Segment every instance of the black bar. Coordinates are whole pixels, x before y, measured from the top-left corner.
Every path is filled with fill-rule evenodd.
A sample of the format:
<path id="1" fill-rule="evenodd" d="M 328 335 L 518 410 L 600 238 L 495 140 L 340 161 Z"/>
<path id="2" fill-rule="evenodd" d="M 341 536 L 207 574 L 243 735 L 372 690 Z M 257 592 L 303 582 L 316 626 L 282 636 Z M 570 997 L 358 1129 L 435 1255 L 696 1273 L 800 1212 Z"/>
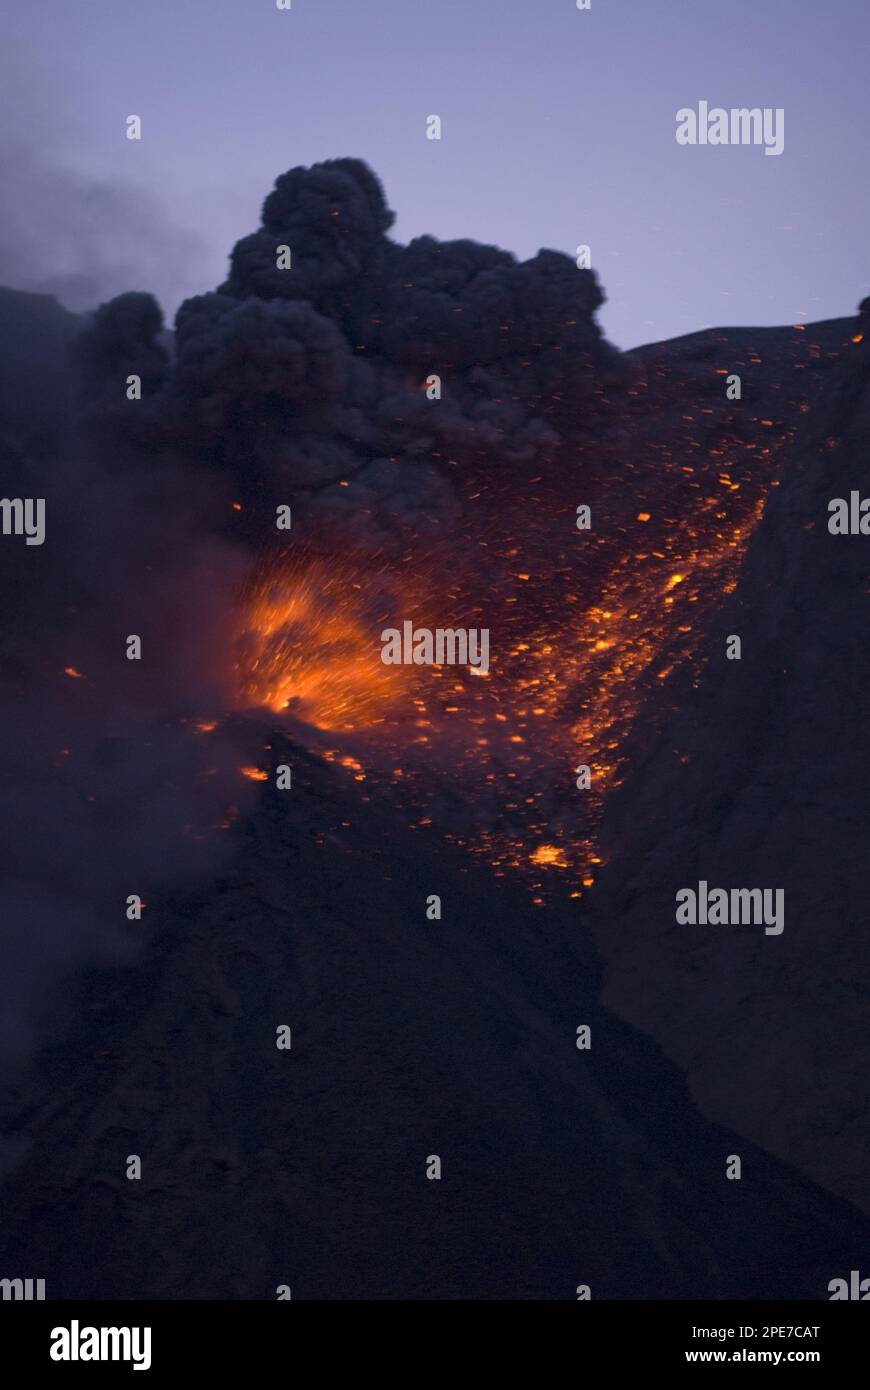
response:
<path id="1" fill-rule="evenodd" d="M 313 1381 L 346 1364 L 356 1377 L 383 1370 L 419 1377 L 422 1360 L 429 1385 L 441 1363 L 451 1376 L 482 1356 L 489 1376 L 502 1359 L 508 1372 L 524 1373 L 527 1361 L 536 1379 L 548 1380 L 564 1357 L 574 1371 L 669 1373 L 675 1369 L 719 1365 L 733 1372 L 747 1365 L 802 1366 L 829 1374 L 861 1365 L 870 1333 L 869 1311 L 848 1302 L 582 1302 L 571 1308 L 512 1305 L 508 1314 L 497 1304 L 434 1303 L 358 1302 L 347 1306 L 299 1298 L 280 1302 L 0 1302 L 3 1367 L 17 1366 L 25 1374 L 49 1371 L 65 1376 L 110 1370 L 115 1376 L 134 1373 L 134 1358 L 153 1380 L 183 1372 L 229 1377 L 258 1371 L 257 1384 L 283 1373 Z M 116 1348 L 129 1359 L 52 1360 L 51 1350 L 86 1353 L 101 1346 L 88 1329 L 122 1329 Z M 104 1350 L 111 1357 L 114 1338 L 106 1336 Z"/>

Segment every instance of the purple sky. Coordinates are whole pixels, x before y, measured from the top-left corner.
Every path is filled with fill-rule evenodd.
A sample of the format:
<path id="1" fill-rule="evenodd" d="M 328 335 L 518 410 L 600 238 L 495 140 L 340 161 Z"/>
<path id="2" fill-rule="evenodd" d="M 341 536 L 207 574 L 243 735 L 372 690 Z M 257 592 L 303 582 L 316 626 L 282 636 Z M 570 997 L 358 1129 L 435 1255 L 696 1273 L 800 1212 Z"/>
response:
<path id="1" fill-rule="evenodd" d="M 344 154 L 366 159 L 383 180 L 401 241 L 421 233 L 493 242 L 526 258 L 542 246 L 568 251 L 587 242 L 608 299 L 600 318 L 609 337 L 622 348 L 716 324 L 784 323 L 849 314 L 870 288 L 867 252 L 870 4 L 863 0 L 592 0 L 591 12 L 577 12 L 574 0 L 294 0 L 291 12 L 278 12 L 274 0 L 7 0 L 0 28 L 0 162 L 6 166 L 0 245 L 0 281 L 58 290 L 73 308 L 128 288 L 152 289 L 171 316 L 182 296 L 211 288 L 222 279 L 232 242 L 256 227 L 261 202 L 279 171 Z M 785 153 L 769 158 L 760 147 L 678 147 L 675 111 L 702 101 L 725 107 L 784 107 Z M 144 120 L 141 144 L 125 139 L 125 117 L 134 112 Z M 441 143 L 425 139 L 425 117 L 435 112 L 444 120 Z"/>

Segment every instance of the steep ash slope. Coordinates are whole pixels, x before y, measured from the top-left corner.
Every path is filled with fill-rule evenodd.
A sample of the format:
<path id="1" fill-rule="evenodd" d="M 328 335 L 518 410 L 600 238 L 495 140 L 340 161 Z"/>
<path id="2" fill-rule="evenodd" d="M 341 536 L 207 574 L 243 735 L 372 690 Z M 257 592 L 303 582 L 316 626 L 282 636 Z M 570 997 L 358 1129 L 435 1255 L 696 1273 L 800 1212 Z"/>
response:
<path id="1" fill-rule="evenodd" d="M 870 429 L 870 357 L 860 321 L 850 322 L 848 351 L 836 362 L 774 489 L 749 551 L 737 591 L 727 600 L 706 643 L 707 663 L 695 689 L 686 676 L 669 691 L 677 712 L 656 741 L 637 731 L 626 786 L 609 802 L 603 836 L 610 862 L 595 901 L 597 939 L 607 962 L 605 1001 L 627 1019 L 651 1033 L 684 1069 L 703 1111 L 798 1165 L 814 1179 L 870 1209 L 867 1000 L 870 973 L 864 888 L 870 673 L 867 537 L 828 534 L 828 501 L 867 488 Z M 712 886 L 782 888 L 785 892 L 785 931 L 777 938 L 751 926 L 679 926 L 675 920 L 675 891 L 703 880 Z M 732 633 L 742 637 L 742 660 L 725 660 L 725 638 Z"/>
<path id="2" fill-rule="evenodd" d="M 590 1284 L 593 1297 L 827 1297 L 827 1282 L 866 1254 L 870 1222 L 741 1140 L 701 1119 L 658 1049 L 599 1008 L 596 963 L 572 911 L 531 912 L 525 897 L 471 865 L 463 854 L 401 824 L 387 804 L 367 801 L 365 788 L 275 738 L 271 755 L 296 767 L 292 792 L 264 789 L 236 872 L 198 903 L 151 905 L 158 924 L 141 969 L 90 975 L 73 1007 L 77 1019 L 5 1105 L 6 1121 L 27 1144 L 4 1184 L 0 1266 L 47 1278 L 49 1296 L 274 1299 L 277 1285 L 290 1284 L 294 1298 L 575 1298 L 577 1284 Z M 426 921 L 424 900 L 434 891 L 443 897 L 443 920 Z M 725 1181 L 726 1156 L 743 1156 L 743 1181 Z M 441 1181 L 426 1180 L 426 1158 L 437 1153 L 444 1164 Z M 142 1182 L 125 1180 L 127 1156 L 142 1156 Z M 592 1025 L 592 1051 L 575 1048 L 580 1023 Z M 292 1027 L 292 1050 L 276 1050 L 276 1027 Z"/>

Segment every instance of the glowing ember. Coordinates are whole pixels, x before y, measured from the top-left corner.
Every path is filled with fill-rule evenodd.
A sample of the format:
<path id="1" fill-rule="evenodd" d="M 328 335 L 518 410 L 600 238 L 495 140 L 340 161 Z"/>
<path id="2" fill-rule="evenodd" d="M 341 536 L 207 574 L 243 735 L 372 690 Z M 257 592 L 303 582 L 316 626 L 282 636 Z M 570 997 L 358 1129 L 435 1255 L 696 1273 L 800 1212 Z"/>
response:
<path id="1" fill-rule="evenodd" d="M 239 769 L 242 775 L 251 780 L 258 781 L 266 781 L 268 778 L 268 773 L 261 769 L 250 766 L 246 766 Z"/>
<path id="2" fill-rule="evenodd" d="M 596 531 L 578 543 L 559 492 L 535 498 L 534 523 L 517 530 L 518 507 L 499 497 L 484 518 L 479 488 L 468 495 L 479 503 L 474 522 L 445 555 L 411 551 L 392 567 L 343 555 L 277 558 L 248 594 L 236 664 L 239 706 L 285 712 L 331 735 L 319 754 L 343 767 L 374 796 L 386 785 L 414 828 L 436 826 L 449 840 L 484 858 L 497 876 L 522 871 L 536 896 L 572 889 L 575 898 L 593 886 L 602 857 L 596 838 L 605 796 L 623 780 L 627 743 L 642 710 L 650 728 L 668 714 L 668 693 L 675 672 L 704 660 L 708 615 L 735 586 L 745 551 L 774 480 L 774 451 L 721 438 L 707 456 L 690 440 L 680 451 L 664 452 L 648 466 L 657 501 L 655 507 L 625 512 L 623 472 L 602 479 Z M 412 616 L 422 625 L 490 628 L 492 657 L 489 672 L 451 666 L 384 666 L 379 633 Z M 591 788 L 582 791 L 575 778 L 580 764 L 591 768 Z M 353 757 L 335 737 L 353 731 Z M 646 502 L 645 483 L 634 480 L 639 502 Z"/>
<path id="3" fill-rule="evenodd" d="M 549 865 L 561 868 L 567 868 L 569 862 L 563 849 L 555 845 L 545 844 L 538 847 L 530 857 L 533 863 L 541 865 Z"/>

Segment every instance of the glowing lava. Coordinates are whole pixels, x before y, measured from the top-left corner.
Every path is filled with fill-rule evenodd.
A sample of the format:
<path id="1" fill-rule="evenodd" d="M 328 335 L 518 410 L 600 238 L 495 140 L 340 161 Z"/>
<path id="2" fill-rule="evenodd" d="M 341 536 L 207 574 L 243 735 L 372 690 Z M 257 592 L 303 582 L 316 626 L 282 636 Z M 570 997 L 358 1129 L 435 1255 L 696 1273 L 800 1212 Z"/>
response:
<path id="1" fill-rule="evenodd" d="M 285 571 L 257 580 L 250 597 L 236 663 L 240 703 L 244 707 L 267 707 L 276 712 L 287 712 L 317 728 L 347 731 L 383 723 L 388 709 L 402 697 L 402 686 L 380 659 L 378 617 L 357 574 L 342 565 L 317 562 L 284 566 Z"/>
<path id="2" fill-rule="evenodd" d="M 538 865 L 546 865 L 563 868 L 568 867 L 568 860 L 563 849 L 557 845 L 543 844 L 537 848 L 530 857 L 532 862 Z"/>
<path id="3" fill-rule="evenodd" d="M 605 795 L 622 781 L 626 741 L 643 709 L 654 722 L 668 709 L 661 690 L 674 670 L 703 657 L 706 618 L 734 586 L 746 546 L 763 509 L 766 488 L 734 488 L 729 475 L 719 481 L 726 495 L 686 490 L 685 505 L 656 525 L 643 513 L 602 537 L 571 538 L 578 550 L 540 555 L 534 568 L 517 572 L 513 550 L 495 542 L 487 573 L 421 563 L 412 604 L 406 579 L 384 566 L 369 575 L 350 559 L 278 560 L 251 590 L 236 662 L 240 706 L 286 712 L 321 730 L 354 735 L 350 748 L 320 747 L 318 753 L 344 767 L 374 795 L 386 783 L 414 826 L 438 826 L 447 838 L 484 857 L 498 875 L 521 870 L 541 894 L 552 890 L 553 874 L 567 873 L 577 896 L 593 885 L 602 856 L 595 837 Z M 492 665 L 486 680 L 472 680 L 473 669 L 456 666 L 385 666 L 381 660 L 381 632 L 413 610 L 458 625 L 492 627 Z M 574 776 L 582 763 L 592 770 L 591 790 L 579 791 Z M 438 576 L 451 572 L 451 586 L 438 589 Z M 365 739 L 365 770 L 356 757 Z"/>
<path id="4" fill-rule="evenodd" d="M 622 781 L 628 739 L 641 714 L 651 730 L 668 712 L 667 683 L 675 669 L 704 660 L 710 613 L 735 585 L 748 541 L 763 511 L 771 465 L 730 469 L 717 457 L 701 482 L 692 465 L 666 459 L 660 466 L 661 507 L 619 517 L 618 478 L 598 506 L 599 533 L 577 537 L 558 513 L 541 506 L 535 527 L 527 529 L 521 551 L 508 529 L 454 539 L 449 558 L 410 554 L 392 566 L 345 555 L 277 558 L 251 589 L 236 661 L 240 706 L 285 712 L 332 735 L 331 744 L 312 748 L 365 784 L 362 797 L 390 794 L 414 827 L 434 827 L 448 839 L 485 858 L 498 877 L 514 870 L 528 876 L 538 904 L 562 877 L 576 897 L 592 886 L 603 857 L 596 838 L 605 796 Z M 491 666 L 485 681 L 462 666 L 386 666 L 381 661 L 381 631 L 411 616 L 424 625 L 490 628 Z M 591 788 L 583 791 L 575 777 L 583 764 L 591 769 Z M 353 735 L 336 749 L 334 735 Z"/>

